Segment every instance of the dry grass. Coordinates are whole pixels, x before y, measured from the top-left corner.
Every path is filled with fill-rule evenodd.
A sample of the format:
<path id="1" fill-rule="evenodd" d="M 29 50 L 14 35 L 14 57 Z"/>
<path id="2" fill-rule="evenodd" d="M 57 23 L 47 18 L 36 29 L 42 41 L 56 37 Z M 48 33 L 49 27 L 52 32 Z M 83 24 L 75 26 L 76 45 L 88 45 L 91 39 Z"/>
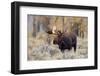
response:
<path id="1" fill-rule="evenodd" d="M 58 47 L 58 45 L 54 45 L 53 43 L 50 44 L 49 45 L 47 40 L 48 36 L 46 33 L 38 33 L 36 37 L 33 38 L 31 34 L 28 35 L 28 60 L 51 60 L 58 59 L 56 60 L 63 59 L 74 59 L 87 58 L 88 56 L 88 48 L 87 45 L 88 45 L 87 41 L 88 43 L 87 39 L 85 39 L 77 38 L 78 42 L 77 45 L 77 49 L 75 53 L 73 49 L 69 51 L 67 50 L 66 49 L 64 53 L 62 53 Z M 52 43 L 52 40 L 51 41 Z"/>

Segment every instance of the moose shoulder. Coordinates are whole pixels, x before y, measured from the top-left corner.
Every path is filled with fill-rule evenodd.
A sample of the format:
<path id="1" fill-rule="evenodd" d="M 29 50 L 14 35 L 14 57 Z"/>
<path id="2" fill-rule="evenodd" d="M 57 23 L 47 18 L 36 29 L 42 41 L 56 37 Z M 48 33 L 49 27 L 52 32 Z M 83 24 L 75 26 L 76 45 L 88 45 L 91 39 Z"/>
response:
<path id="1" fill-rule="evenodd" d="M 59 30 L 57 34 L 57 35 L 53 41 L 54 44 L 58 44 L 59 48 L 63 53 L 65 49 L 71 50 L 73 46 L 74 50 L 75 51 L 76 51 L 77 43 L 77 38 L 76 34 L 72 32 L 70 33 L 61 33 Z"/>

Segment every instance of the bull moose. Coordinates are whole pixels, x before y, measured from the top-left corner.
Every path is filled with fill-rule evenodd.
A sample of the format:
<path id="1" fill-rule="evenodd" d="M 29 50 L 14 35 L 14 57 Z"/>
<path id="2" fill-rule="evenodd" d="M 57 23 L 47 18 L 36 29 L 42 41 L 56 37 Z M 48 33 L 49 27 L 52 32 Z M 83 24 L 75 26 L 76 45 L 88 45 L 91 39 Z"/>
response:
<path id="1" fill-rule="evenodd" d="M 70 33 L 64 33 L 63 31 L 63 34 L 60 30 L 59 32 L 58 30 L 57 35 L 54 39 L 53 42 L 53 44 L 58 44 L 59 48 L 63 53 L 65 49 L 71 50 L 72 48 L 73 46 L 74 48 L 74 52 L 76 52 L 77 42 L 77 38 L 76 34 L 72 32 Z"/>

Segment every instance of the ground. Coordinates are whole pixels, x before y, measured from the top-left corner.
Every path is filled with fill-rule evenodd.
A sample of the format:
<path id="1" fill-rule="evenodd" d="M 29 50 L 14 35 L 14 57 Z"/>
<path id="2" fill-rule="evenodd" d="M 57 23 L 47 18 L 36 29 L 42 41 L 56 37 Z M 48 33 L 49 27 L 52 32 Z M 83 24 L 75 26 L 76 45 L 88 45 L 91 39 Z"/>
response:
<path id="1" fill-rule="evenodd" d="M 37 34 L 36 37 L 34 37 L 30 34 L 28 34 L 28 50 L 27 51 L 28 55 L 26 56 L 28 56 L 28 60 L 53 60 L 58 59 L 56 60 L 65 59 L 78 59 L 82 58 L 80 59 L 87 58 L 88 58 L 88 43 L 87 38 L 83 38 L 77 37 L 77 48 L 75 53 L 73 47 L 72 50 L 69 51 L 66 49 L 63 54 L 58 47 L 58 45 L 54 45 L 53 42 L 52 36 L 53 37 L 52 35 L 51 37 L 50 44 L 48 44 L 48 42 L 47 38 L 50 37 L 50 36 L 49 36 L 45 33 L 41 33 L 41 32 Z"/>

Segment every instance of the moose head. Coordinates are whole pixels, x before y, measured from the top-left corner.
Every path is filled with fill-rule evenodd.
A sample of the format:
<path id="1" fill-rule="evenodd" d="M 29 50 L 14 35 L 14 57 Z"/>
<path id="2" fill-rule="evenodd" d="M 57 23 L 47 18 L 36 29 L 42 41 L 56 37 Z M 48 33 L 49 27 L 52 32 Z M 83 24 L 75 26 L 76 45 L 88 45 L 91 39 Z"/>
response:
<path id="1" fill-rule="evenodd" d="M 54 44 L 58 44 L 59 43 L 61 38 L 63 34 L 63 33 L 60 32 L 62 31 L 57 31 L 56 34 L 57 36 L 54 38 L 53 43 Z"/>

